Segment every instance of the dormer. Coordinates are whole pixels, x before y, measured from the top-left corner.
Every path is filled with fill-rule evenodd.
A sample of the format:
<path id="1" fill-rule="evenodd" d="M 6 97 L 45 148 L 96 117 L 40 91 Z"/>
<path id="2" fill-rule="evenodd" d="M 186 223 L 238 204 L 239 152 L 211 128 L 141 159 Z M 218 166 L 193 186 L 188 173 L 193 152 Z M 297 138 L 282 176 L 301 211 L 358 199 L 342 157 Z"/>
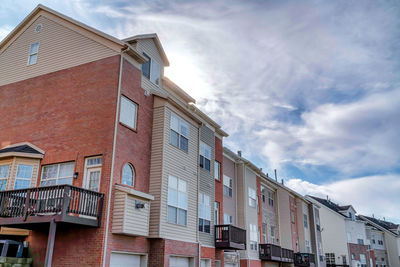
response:
<path id="1" fill-rule="evenodd" d="M 354 208 L 350 205 L 348 206 L 341 206 L 340 208 L 340 212 L 351 220 L 354 221 L 356 220 L 356 212 Z"/>
<path id="2" fill-rule="evenodd" d="M 142 85 L 143 89 L 150 91 L 150 92 L 154 90 L 159 92 L 162 91 L 162 82 L 164 74 L 164 67 L 169 66 L 169 62 L 157 34 L 148 34 L 138 35 L 122 40 L 135 48 L 147 61 L 142 64 Z"/>

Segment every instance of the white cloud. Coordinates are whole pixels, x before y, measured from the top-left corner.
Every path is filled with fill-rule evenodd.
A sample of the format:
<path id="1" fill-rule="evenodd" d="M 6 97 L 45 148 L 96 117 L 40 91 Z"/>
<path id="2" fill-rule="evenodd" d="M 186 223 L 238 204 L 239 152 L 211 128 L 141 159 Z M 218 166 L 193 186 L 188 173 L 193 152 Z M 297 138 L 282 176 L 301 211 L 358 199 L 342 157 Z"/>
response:
<path id="1" fill-rule="evenodd" d="M 353 179 L 348 179 L 326 183 L 319 185 L 302 180 L 293 178 L 286 181 L 286 185 L 296 191 L 304 195 L 310 195 L 325 198 L 328 196 L 332 201 L 341 205 L 352 205 L 359 214 L 370 216 L 373 214 L 381 219 L 384 217 L 388 220 L 392 220 L 397 223 L 400 223 L 400 212 L 397 204 L 400 203 L 400 175 L 392 174 L 382 175 L 364 177 Z"/>
<path id="2" fill-rule="evenodd" d="M 4 39 L 12 30 L 14 28 L 8 25 L 3 25 L 5 26 L 1 26 L 0 29 L 0 40 Z"/>

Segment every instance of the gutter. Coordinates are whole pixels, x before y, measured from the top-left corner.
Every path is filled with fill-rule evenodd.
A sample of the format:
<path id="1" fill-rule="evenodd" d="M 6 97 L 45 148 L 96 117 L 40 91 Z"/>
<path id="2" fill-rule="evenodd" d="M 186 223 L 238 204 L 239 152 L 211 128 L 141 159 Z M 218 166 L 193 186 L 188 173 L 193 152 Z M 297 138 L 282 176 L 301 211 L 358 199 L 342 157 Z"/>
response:
<path id="1" fill-rule="evenodd" d="M 118 122 L 119 109 L 120 103 L 121 88 L 122 76 L 123 61 L 124 59 L 123 53 L 125 53 L 129 48 L 121 50 L 121 56 L 119 74 L 118 85 L 117 102 L 115 116 L 114 131 L 113 142 L 112 157 L 110 177 L 107 206 L 107 210 L 106 217 L 107 215 L 106 224 L 104 241 L 104 245 L 102 261 L 102 266 L 105 267 L 106 265 L 105 261 L 106 261 L 107 248 L 108 242 L 109 227 L 110 219 L 110 215 L 112 192 L 113 178 L 115 158 L 116 142 Z"/>

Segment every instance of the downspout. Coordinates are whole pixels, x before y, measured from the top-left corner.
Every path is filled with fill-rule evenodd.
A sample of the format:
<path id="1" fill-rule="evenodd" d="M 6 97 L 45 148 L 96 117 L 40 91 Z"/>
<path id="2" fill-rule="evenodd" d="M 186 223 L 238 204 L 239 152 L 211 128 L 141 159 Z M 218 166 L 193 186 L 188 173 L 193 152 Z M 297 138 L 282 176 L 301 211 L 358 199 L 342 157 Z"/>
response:
<path id="1" fill-rule="evenodd" d="M 114 169 L 115 156 L 116 144 L 117 130 L 118 124 L 118 120 L 120 101 L 121 87 L 122 73 L 123 61 L 124 59 L 123 54 L 128 49 L 125 49 L 121 51 L 121 56 L 119 74 L 118 87 L 117 102 L 115 116 L 114 134 L 113 139 L 112 160 L 111 164 L 111 168 L 108 197 L 107 206 L 107 216 L 105 233 L 103 254 L 102 265 L 104 267 L 106 267 L 105 266 L 107 247 L 109 229 L 110 215 L 110 207 L 111 203 L 112 191 L 113 181 L 112 181 Z"/>
<path id="2" fill-rule="evenodd" d="M 197 198 L 196 213 L 196 219 L 197 217 L 196 224 L 196 237 L 198 244 L 198 266 L 200 266 L 201 262 L 201 244 L 200 244 L 198 227 L 199 222 L 198 215 L 199 197 L 200 177 L 200 169 L 199 164 L 200 156 L 199 157 L 200 150 L 200 134 L 201 128 L 203 124 L 201 123 L 199 128 L 198 129 L 198 136 L 197 155 L 197 163 L 196 161 L 197 167 L 197 193 L 196 200 Z"/>

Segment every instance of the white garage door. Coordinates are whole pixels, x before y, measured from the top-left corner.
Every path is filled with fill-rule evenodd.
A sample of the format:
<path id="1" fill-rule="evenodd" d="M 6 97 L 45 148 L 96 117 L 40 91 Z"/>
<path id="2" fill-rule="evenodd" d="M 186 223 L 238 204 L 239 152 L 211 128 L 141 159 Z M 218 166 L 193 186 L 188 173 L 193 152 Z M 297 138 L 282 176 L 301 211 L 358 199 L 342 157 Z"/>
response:
<path id="1" fill-rule="evenodd" d="M 209 259 L 201 259 L 200 266 L 201 267 L 211 267 L 211 260 Z"/>
<path id="2" fill-rule="evenodd" d="M 141 259 L 140 255 L 136 255 L 120 253 L 111 253 L 110 266 L 111 267 L 140 267 L 141 265 Z"/>
<path id="3" fill-rule="evenodd" d="M 190 267 L 190 259 L 185 257 L 175 257 L 171 256 L 170 259 L 170 267 Z"/>

